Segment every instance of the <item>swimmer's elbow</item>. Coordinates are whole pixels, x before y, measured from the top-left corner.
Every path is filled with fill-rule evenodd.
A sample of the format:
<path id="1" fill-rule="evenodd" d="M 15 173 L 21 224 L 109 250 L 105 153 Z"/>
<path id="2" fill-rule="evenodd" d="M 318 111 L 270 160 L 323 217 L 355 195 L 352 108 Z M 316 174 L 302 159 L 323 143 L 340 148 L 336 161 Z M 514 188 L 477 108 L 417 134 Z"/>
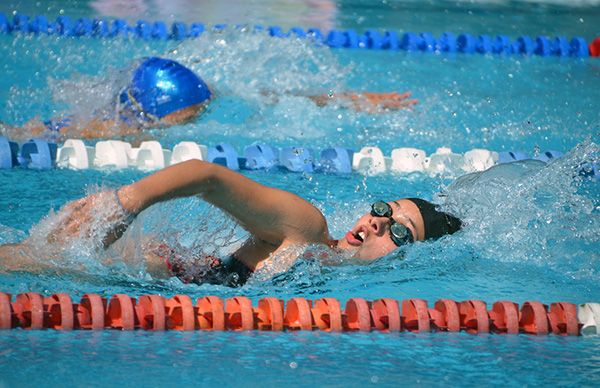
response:
<path id="1" fill-rule="evenodd" d="M 185 166 L 182 167 L 188 171 L 192 171 L 195 176 L 195 187 L 192 194 L 209 195 L 215 192 L 221 187 L 226 175 L 232 171 L 222 166 L 209 162 L 198 160 L 190 160 L 185 162 Z"/>

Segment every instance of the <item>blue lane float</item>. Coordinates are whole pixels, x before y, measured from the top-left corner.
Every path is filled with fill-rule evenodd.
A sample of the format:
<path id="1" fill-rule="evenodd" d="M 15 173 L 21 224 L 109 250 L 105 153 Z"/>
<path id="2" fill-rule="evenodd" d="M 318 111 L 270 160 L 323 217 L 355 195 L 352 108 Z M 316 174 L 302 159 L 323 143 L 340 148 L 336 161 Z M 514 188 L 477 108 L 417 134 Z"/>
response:
<path id="1" fill-rule="evenodd" d="M 328 148 L 321 151 L 321 164 L 320 166 L 323 172 L 334 173 L 352 173 L 352 167 L 353 151 L 342 147 L 335 147 L 333 148 Z"/>
<path id="2" fill-rule="evenodd" d="M 32 139 L 21 146 L 21 149 L 17 157 L 19 165 L 27 168 L 44 170 L 51 169 L 55 166 L 55 162 L 57 155 L 57 145 L 54 143 L 50 143 L 40 139 Z"/>
<path id="3" fill-rule="evenodd" d="M 526 160 L 531 158 L 527 153 L 520 151 L 503 151 L 505 152 L 500 152 L 499 155 L 498 163 L 502 164 L 503 163 L 508 163 L 516 161 Z"/>
<path id="4" fill-rule="evenodd" d="M 246 160 L 245 165 L 246 168 L 251 170 L 266 169 L 270 169 L 279 165 L 279 150 L 267 144 L 253 144 L 255 145 L 247 146 L 244 150 L 244 155 Z"/>
<path id="5" fill-rule="evenodd" d="M 17 167 L 19 163 L 17 158 L 19 150 L 18 143 L 9 141 L 6 137 L 0 136 L 0 169 L 11 169 L 9 168 Z"/>
<path id="6" fill-rule="evenodd" d="M 514 40 L 504 35 L 493 37 L 486 35 L 455 34 L 451 32 L 445 32 L 436 38 L 429 32 L 420 33 L 406 32 L 399 36 L 398 32 L 369 29 L 362 33 L 351 30 L 333 30 L 325 32 L 315 28 L 303 29 L 299 27 L 294 27 L 287 31 L 279 26 L 255 26 L 250 30 L 256 33 L 265 33 L 274 38 L 289 39 L 309 39 L 319 44 L 323 44 L 333 48 L 343 48 L 381 50 L 398 50 L 428 52 L 446 52 L 451 53 L 512 55 L 565 56 L 581 58 L 600 55 L 597 50 L 593 50 L 583 37 L 575 37 L 570 40 L 561 36 L 553 38 L 544 36 L 532 37 L 523 35 Z M 161 21 L 152 22 L 140 19 L 131 26 L 124 19 L 106 20 L 82 18 L 75 20 L 61 14 L 53 23 L 42 15 L 31 17 L 18 13 L 11 19 L 0 13 L 0 33 L 49 34 L 66 37 L 127 38 L 134 38 L 146 40 L 180 40 L 200 37 L 206 30 L 204 24 L 198 23 L 187 24 L 177 21 L 169 25 Z M 216 24 L 209 29 L 214 32 L 220 32 L 229 27 L 224 24 Z M 240 26 L 232 28 L 246 28 Z"/>
<path id="7" fill-rule="evenodd" d="M 240 169 L 240 162 L 238 159 L 238 155 L 234 148 L 231 145 L 222 143 L 214 147 L 208 147 L 208 161 L 214 163 L 222 165 L 232 170 L 236 171 Z"/>
<path id="8" fill-rule="evenodd" d="M 292 172 L 301 172 L 312 173 L 315 169 L 315 163 L 314 152 L 312 149 L 303 147 L 285 147 L 281 149 L 280 156 L 280 162 L 281 166 Z"/>

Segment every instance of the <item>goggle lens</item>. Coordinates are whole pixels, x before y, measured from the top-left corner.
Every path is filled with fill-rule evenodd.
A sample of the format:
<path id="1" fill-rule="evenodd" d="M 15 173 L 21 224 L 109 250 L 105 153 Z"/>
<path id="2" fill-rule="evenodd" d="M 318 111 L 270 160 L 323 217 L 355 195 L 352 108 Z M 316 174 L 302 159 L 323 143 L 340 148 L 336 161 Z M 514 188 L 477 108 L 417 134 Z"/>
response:
<path id="1" fill-rule="evenodd" d="M 393 212 L 391 206 L 387 203 L 383 201 L 377 201 L 371 205 L 371 215 L 375 217 L 384 217 L 390 219 L 390 237 L 393 243 L 397 246 L 401 246 L 410 243 L 414 242 L 413 236 L 410 230 L 406 226 L 395 221 L 392 217 Z"/>
<path id="2" fill-rule="evenodd" d="M 372 216 L 381 217 L 386 217 L 388 218 L 392 216 L 392 210 L 391 206 L 387 203 L 383 201 L 377 201 L 370 206 L 372 207 L 371 214 Z"/>

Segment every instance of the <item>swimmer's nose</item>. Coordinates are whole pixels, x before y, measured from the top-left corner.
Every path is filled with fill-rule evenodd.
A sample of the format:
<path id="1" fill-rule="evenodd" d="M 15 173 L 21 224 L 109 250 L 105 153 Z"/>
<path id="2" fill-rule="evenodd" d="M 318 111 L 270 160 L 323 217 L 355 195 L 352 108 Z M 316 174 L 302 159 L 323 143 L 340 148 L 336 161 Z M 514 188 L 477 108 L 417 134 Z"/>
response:
<path id="1" fill-rule="evenodd" d="M 388 219 L 384 217 L 372 217 L 370 221 L 370 226 L 373 233 L 377 235 L 381 235 L 385 230 L 385 226 L 388 221 Z"/>

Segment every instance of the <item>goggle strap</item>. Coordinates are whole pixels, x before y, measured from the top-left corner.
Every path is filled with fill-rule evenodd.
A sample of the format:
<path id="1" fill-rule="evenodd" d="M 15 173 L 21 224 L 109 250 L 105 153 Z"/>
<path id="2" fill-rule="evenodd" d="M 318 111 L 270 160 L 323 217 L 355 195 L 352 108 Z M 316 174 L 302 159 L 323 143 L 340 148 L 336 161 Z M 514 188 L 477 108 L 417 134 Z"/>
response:
<path id="1" fill-rule="evenodd" d="M 149 118 L 151 122 L 152 121 L 155 122 L 159 122 L 160 118 L 150 113 L 144 111 L 143 107 L 139 103 L 135 98 L 132 93 L 131 88 L 127 88 L 127 95 L 129 99 L 136 109 L 144 115 L 142 116 Z"/>

